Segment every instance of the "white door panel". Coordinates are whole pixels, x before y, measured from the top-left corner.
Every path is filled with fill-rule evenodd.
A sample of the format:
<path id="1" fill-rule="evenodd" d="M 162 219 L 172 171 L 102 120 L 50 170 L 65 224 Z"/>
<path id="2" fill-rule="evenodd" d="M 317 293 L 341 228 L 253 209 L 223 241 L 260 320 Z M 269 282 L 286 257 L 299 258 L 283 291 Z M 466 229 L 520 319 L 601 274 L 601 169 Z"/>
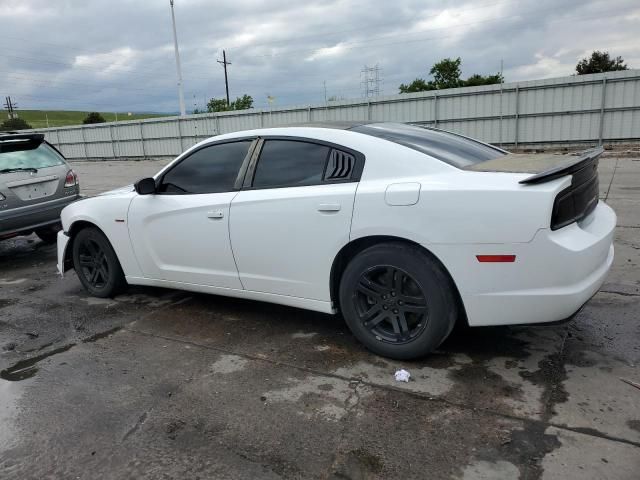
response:
<path id="1" fill-rule="evenodd" d="M 242 288 L 231 250 L 228 227 L 230 202 L 238 192 L 185 195 L 147 195 L 134 198 L 129 211 L 128 220 L 131 239 L 136 257 L 145 276 L 150 278 L 231 288 Z"/>
<path id="2" fill-rule="evenodd" d="M 232 200 L 231 208 L 230 231 L 234 254 L 243 285 L 247 290 L 293 296 L 324 301 L 330 301 L 329 282 L 331 265 L 339 249 L 348 242 L 352 211 L 357 182 L 336 184 L 251 190 L 242 191 Z"/>

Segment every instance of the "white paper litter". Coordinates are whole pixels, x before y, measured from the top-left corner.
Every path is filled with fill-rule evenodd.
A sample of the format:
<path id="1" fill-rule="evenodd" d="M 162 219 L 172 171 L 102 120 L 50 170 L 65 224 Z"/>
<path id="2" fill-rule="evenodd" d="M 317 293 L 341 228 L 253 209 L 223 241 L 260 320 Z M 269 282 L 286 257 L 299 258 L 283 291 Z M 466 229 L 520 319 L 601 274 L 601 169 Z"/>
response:
<path id="1" fill-rule="evenodd" d="M 404 369 L 400 369 L 395 372 L 395 380 L 399 382 L 409 382 L 410 377 L 410 373 Z"/>

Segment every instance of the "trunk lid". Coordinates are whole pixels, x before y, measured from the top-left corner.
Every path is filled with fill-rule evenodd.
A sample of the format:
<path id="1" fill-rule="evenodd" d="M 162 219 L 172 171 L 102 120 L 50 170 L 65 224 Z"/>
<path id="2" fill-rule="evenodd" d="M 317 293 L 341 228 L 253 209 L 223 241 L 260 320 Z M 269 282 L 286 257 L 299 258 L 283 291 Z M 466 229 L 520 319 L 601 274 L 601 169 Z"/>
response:
<path id="1" fill-rule="evenodd" d="M 36 173 L 30 172 L 24 172 L 8 174 L 2 179 L 7 189 L 22 201 L 27 202 L 42 201 L 49 200 L 51 196 L 55 195 L 58 189 L 62 190 L 67 168 L 64 166 L 48 167 L 41 169 Z"/>
<path id="2" fill-rule="evenodd" d="M 465 167 L 468 171 L 490 172 L 529 173 L 534 174 L 518 182 L 524 186 L 540 184 L 571 174 L 571 185 L 560 192 L 555 197 L 551 214 L 550 229 L 556 230 L 581 220 L 588 216 L 597 206 L 599 193 L 598 158 L 603 153 L 604 149 L 600 147 L 575 154 L 568 155 L 548 154 L 509 154 L 490 160 Z"/>
<path id="3" fill-rule="evenodd" d="M 575 173 L 586 167 L 597 169 L 597 159 L 603 153 L 604 149 L 600 147 L 574 154 L 515 154 L 511 153 L 486 161 L 467 166 L 465 169 L 471 171 L 485 172 L 530 173 L 534 175 L 520 181 L 521 184 L 533 184 L 546 182 L 567 175 Z"/>

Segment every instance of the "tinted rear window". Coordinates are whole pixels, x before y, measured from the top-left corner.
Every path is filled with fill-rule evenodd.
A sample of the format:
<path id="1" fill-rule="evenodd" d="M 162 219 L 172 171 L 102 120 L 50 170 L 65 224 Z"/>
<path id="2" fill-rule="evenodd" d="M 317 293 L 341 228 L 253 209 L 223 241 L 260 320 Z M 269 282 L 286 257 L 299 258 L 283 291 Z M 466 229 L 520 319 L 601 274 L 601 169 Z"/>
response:
<path id="1" fill-rule="evenodd" d="M 279 140 L 266 140 L 261 152 L 257 165 L 253 183 L 253 187 L 260 188 L 287 187 L 317 184 L 321 183 L 330 148 L 322 145 L 299 141 Z"/>
<path id="2" fill-rule="evenodd" d="M 31 142 L 3 142 L 4 148 L 0 149 L 0 170 L 8 169 L 31 168 L 37 169 L 55 166 L 64 164 L 64 160 L 55 150 L 45 143 L 41 143 L 34 149 L 35 144 Z"/>
<path id="3" fill-rule="evenodd" d="M 461 168 L 499 157 L 506 154 L 501 150 L 471 139 L 444 131 L 397 123 L 376 123 L 357 126 L 350 130 L 384 139 L 424 153 L 456 167 Z"/>

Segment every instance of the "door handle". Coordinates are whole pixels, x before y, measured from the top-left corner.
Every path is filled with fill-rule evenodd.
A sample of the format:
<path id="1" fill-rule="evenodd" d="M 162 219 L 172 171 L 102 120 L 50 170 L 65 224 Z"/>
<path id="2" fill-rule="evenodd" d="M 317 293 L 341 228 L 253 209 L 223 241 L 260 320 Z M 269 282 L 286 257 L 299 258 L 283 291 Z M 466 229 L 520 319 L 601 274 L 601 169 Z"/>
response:
<path id="1" fill-rule="evenodd" d="M 216 211 L 211 211 L 207 212 L 207 217 L 211 219 L 220 219 L 224 217 L 224 214 L 222 210 L 214 210 Z"/>
<path id="2" fill-rule="evenodd" d="M 319 212 L 336 212 L 340 211 L 341 207 L 341 205 L 336 203 L 337 204 L 330 204 L 326 203 L 328 204 L 319 204 L 317 208 Z"/>

